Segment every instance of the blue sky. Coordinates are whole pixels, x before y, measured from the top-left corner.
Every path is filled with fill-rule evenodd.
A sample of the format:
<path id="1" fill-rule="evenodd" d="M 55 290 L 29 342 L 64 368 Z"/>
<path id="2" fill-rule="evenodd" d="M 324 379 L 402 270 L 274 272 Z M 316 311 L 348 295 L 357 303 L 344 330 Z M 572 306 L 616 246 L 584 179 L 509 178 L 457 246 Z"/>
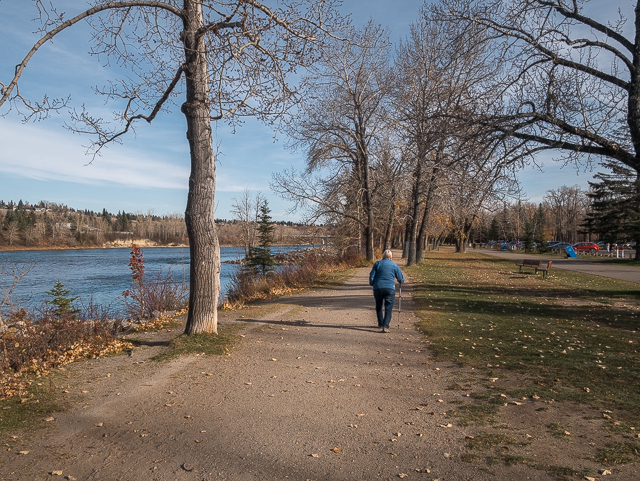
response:
<path id="1" fill-rule="evenodd" d="M 64 204 L 77 209 L 120 211 L 161 214 L 184 213 L 189 173 L 189 151 L 185 136 L 186 126 L 182 115 L 176 107 L 171 114 L 162 114 L 152 125 L 139 124 L 135 135 L 127 135 L 122 145 L 112 145 L 92 162 L 84 151 L 89 139 L 65 130 L 63 126 L 68 117 L 63 112 L 41 122 L 23 123 L 15 110 L 0 118 L 0 200 L 37 202 L 43 200 Z M 232 199 L 247 189 L 259 191 L 268 198 L 275 220 L 299 220 L 300 214 L 286 214 L 290 205 L 271 192 L 269 186 L 271 174 L 293 167 L 304 168 L 304 153 L 285 150 L 286 139 L 280 133 L 275 140 L 272 129 L 254 120 L 249 120 L 234 133 L 221 122 L 213 125 L 214 139 L 220 150 L 217 166 L 216 218 L 231 218 Z M 82 27 L 69 30 L 39 51 L 31 61 L 21 81 L 21 93 L 31 99 L 72 95 L 73 106 L 85 104 L 90 111 L 108 117 L 111 112 L 100 97 L 92 94 L 90 88 L 106 84 L 107 72 L 96 59 L 87 54 L 88 29 Z M 0 46 L 0 81 L 7 82 L 12 76 L 14 66 L 20 62 L 37 37 L 31 33 L 37 25 L 29 21 L 36 15 L 31 2 L 26 0 L 0 0 Z M 371 17 L 391 29 L 393 41 L 405 36 L 409 23 L 416 18 L 423 2 L 416 0 L 343 0 L 343 12 L 352 14 L 355 24 L 363 24 Z M 577 172 L 572 166 L 563 168 L 548 159 L 543 173 L 529 168 L 520 177 L 528 199 L 537 203 L 548 190 L 566 185 L 586 187 L 592 173 Z M 70 17 L 79 11 L 84 2 L 76 0 L 53 0 Z"/>

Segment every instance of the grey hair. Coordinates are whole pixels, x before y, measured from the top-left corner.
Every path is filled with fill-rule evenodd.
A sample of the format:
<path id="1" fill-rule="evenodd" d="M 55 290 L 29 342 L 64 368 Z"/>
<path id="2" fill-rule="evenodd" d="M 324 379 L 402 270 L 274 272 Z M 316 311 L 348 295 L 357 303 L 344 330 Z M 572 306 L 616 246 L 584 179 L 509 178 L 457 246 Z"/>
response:
<path id="1" fill-rule="evenodd" d="M 391 250 L 385 250 L 383 253 L 383 259 L 392 259 L 392 254 Z"/>

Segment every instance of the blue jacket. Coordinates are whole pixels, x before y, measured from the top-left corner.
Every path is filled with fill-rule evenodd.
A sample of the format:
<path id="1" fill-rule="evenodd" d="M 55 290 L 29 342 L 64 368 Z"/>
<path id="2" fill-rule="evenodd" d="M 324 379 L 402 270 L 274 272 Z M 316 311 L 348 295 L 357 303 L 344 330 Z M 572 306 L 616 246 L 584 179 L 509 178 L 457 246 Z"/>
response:
<path id="1" fill-rule="evenodd" d="M 398 265 L 389 259 L 383 259 L 376 262 L 370 272 L 369 283 L 375 289 L 381 289 L 386 288 L 395 290 L 395 278 L 398 282 L 403 283 L 405 279 Z"/>

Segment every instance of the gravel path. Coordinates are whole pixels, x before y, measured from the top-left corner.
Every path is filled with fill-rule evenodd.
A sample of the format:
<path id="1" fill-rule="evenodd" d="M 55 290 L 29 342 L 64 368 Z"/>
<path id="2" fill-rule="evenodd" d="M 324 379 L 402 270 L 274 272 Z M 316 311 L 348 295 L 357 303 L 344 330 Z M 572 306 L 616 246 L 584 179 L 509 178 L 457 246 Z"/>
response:
<path id="1" fill-rule="evenodd" d="M 395 312 L 390 333 L 381 334 L 375 325 L 372 294 L 367 281 L 368 269 L 362 268 L 341 287 L 310 292 L 278 300 L 278 310 L 261 319 L 241 318 L 247 323 L 241 348 L 223 357 L 188 356 L 169 362 L 152 362 L 148 360 L 173 333 L 149 333 L 146 347 L 134 349 L 132 356 L 117 356 L 76 364 L 68 370 L 65 389 L 73 399 L 71 410 L 54 416 L 49 429 L 19 434 L 7 443 L 11 451 L 0 454 L 0 480 L 62 479 L 93 480 L 363 480 L 419 479 L 423 480 L 556 479 L 548 474 L 525 465 L 482 467 L 462 461 L 466 430 L 444 414 L 467 395 L 462 390 L 446 390 L 457 367 L 429 362 L 428 341 L 414 328 L 410 286 L 404 288 L 400 324 Z"/>

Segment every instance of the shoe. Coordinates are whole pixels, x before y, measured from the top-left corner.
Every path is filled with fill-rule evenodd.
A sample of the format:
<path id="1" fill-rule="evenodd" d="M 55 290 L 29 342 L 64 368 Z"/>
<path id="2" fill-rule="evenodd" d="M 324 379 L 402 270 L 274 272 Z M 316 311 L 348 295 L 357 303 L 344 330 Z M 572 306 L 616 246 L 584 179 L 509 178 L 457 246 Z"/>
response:
<path id="1" fill-rule="evenodd" d="M 384 328 L 383 326 L 382 332 L 384 333 L 388 333 L 389 331 L 389 329 L 388 328 Z"/>

